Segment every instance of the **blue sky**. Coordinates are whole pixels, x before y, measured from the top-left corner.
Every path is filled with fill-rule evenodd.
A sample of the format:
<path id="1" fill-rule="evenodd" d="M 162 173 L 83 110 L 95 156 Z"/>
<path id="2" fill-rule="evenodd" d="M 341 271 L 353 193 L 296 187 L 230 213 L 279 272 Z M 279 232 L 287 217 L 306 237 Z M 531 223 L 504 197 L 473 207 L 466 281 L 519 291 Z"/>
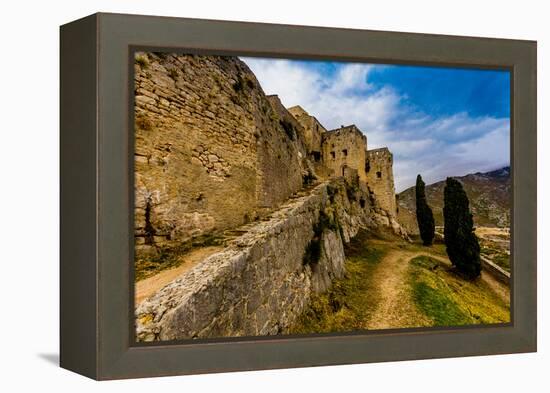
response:
<path id="1" fill-rule="evenodd" d="M 242 58 L 256 75 L 266 94 L 278 94 L 285 107 L 300 105 L 329 129 L 354 123 L 366 134 L 369 149 L 387 146 L 394 154 L 394 174 L 397 192 L 413 185 L 417 174 L 421 173 L 427 184 L 452 176 L 458 176 L 473 172 L 493 170 L 509 164 L 510 108 L 510 77 L 507 71 L 485 70 L 458 68 L 391 65 L 379 65 L 360 63 L 327 62 L 256 58 Z"/>

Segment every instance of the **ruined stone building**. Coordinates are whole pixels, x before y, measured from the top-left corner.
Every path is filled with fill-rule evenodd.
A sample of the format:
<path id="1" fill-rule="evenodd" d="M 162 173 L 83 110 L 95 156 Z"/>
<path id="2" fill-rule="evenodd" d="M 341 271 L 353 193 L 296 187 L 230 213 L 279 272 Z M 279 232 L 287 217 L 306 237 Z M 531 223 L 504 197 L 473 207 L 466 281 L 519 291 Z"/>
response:
<path id="1" fill-rule="evenodd" d="M 387 147 L 367 151 L 367 137 L 354 124 L 331 130 L 327 130 L 315 117 L 310 115 L 301 106 L 295 106 L 287 109 L 302 126 L 307 149 L 314 163 L 317 174 L 321 177 L 347 177 L 357 175 L 359 179 L 367 185 L 371 192 L 375 195 L 380 207 L 395 216 L 397 213 L 393 174 L 393 156 Z"/>
<path id="2" fill-rule="evenodd" d="M 366 182 L 365 163 L 366 158 L 367 138 L 354 124 L 349 126 L 343 126 L 337 129 L 328 131 L 322 134 L 322 142 L 323 162 L 326 167 L 329 168 L 331 177 L 338 176 L 345 176 L 346 168 L 352 168 L 356 170 L 359 178 L 362 182 Z"/>
<path id="3" fill-rule="evenodd" d="M 303 186 L 303 173 L 309 171 L 319 179 L 357 175 L 360 181 L 368 185 L 383 208 L 394 215 L 395 207 L 391 157 L 367 153 L 367 137 L 354 125 L 328 130 L 314 117 L 299 106 L 286 109 L 276 95 L 265 96 L 257 80 L 244 63 L 234 58 L 150 55 L 146 65 L 136 65 L 136 152 L 136 240 L 145 246 L 152 244 L 167 244 L 184 241 L 216 231 L 232 228 L 254 220 L 270 209 L 278 206 Z M 371 172 L 367 173 L 367 161 L 383 173 L 382 177 L 373 177 Z"/>
<path id="4" fill-rule="evenodd" d="M 276 95 L 267 96 L 249 67 L 237 57 L 185 55 L 161 53 L 137 53 L 134 67 L 135 125 L 135 257 L 144 259 L 184 249 L 189 246 L 198 247 L 213 237 L 222 237 L 224 250 L 211 256 L 140 305 L 136 312 L 137 337 L 141 341 L 232 335 L 278 334 L 286 331 L 307 304 L 312 293 L 324 291 L 345 272 L 343 246 L 363 228 L 388 227 L 396 233 L 405 236 L 396 219 L 391 153 L 386 148 L 368 151 L 366 136 L 354 124 L 329 131 L 312 115 L 299 106 L 286 108 Z M 243 235 L 226 239 L 226 231 Z M 312 243 L 320 252 L 311 254 Z"/>

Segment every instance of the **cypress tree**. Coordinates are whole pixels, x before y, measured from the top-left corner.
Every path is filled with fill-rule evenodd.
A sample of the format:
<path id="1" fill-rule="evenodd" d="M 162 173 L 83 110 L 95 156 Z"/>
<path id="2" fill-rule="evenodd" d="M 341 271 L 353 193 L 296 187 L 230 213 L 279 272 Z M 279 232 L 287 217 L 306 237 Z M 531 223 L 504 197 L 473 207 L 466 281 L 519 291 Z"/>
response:
<path id="1" fill-rule="evenodd" d="M 468 198 L 460 182 L 452 178 L 447 178 L 444 193 L 444 234 L 447 254 L 453 265 L 462 273 L 470 278 L 475 278 L 479 276 L 481 271 L 480 248 L 477 237 L 474 232 L 473 223 L 473 217 L 470 211 Z"/>
<path id="2" fill-rule="evenodd" d="M 425 184 L 422 179 L 420 173 L 417 177 L 415 190 L 416 198 L 416 214 L 419 231 L 424 245 L 428 246 L 432 245 L 435 234 L 435 225 L 432 211 L 426 200 L 425 191 Z"/>

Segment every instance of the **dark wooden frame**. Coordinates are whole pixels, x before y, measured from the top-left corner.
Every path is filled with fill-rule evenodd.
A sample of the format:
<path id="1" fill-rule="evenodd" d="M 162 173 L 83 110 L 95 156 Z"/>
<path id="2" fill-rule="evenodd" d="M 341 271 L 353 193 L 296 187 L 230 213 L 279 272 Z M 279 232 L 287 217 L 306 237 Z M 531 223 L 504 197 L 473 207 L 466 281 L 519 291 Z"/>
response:
<path id="1" fill-rule="evenodd" d="M 536 42 L 528 41 L 247 23 L 99 13 L 65 25 L 61 27 L 61 319 L 60 363 L 63 367 L 96 379 L 107 379 L 372 362 L 526 352 L 536 351 L 536 189 Z M 208 53 L 343 60 L 384 63 L 420 64 L 509 69 L 511 73 L 512 107 L 511 111 L 513 204 L 512 221 L 512 322 L 507 325 L 459 328 L 405 329 L 352 334 L 244 338 L 146 346 L 137 346 L 133 341 L 133 314 L 129 266 L 133 258 L 132 185 L 132 102 L 130 53 L 137 48 L 156 48 L 178 52 L 201 51 Z"/>

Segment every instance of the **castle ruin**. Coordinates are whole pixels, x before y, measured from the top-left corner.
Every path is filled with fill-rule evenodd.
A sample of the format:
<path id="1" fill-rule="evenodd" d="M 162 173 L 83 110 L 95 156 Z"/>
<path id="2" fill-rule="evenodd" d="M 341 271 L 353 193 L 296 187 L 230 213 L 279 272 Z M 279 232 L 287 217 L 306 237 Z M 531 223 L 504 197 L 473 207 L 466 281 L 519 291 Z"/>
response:
<path id="1" fill-rule="evenodd" d="M 276 95 L 266 96 L 257 79 L 244 62 L 235 57 L 186 55 L 159 53 L 136 53 L 135 76 L 135 259 L 145 259 L 198 245 L 213 237 L 220 237 L 224 248 L 140 304 L 136 310 L 136 331 L 138 340 L 143 341 L 202 337 L 283 334 L 307 305 L 311 294 L 327 290 L 333 279 L 342 277 L 345 271 L 343 246 L 363 228 L 387 227 L 398 235 L 407 236 L 397 221 L 391 154 L 387 148 L 367 151 L 367 136 L 353 124 L 329 131 L 299 105 L 286 109 Z M 238 235 L 227 236 L 232 231 Z"/>
<path id="2" fill-rule="evenodd" d="M 342 126 L 336 129 L 328 130 L 314 117 L 310 115 L 300 106 L 295 106 L 287 109 L 303 127 L 304 137 L 311 158 L 315 164 L 316 171 L 319 176 L 331 178 L 340 176 L 347 178 L 357 175 L 360 181 L 364 183 L 375 197 L 380 207 L 395 217 L 397 212 L 393 173 L 393 156 L 387 147 L 370 150 L 367 149 L 367 137 L 356 125 Z"/>

